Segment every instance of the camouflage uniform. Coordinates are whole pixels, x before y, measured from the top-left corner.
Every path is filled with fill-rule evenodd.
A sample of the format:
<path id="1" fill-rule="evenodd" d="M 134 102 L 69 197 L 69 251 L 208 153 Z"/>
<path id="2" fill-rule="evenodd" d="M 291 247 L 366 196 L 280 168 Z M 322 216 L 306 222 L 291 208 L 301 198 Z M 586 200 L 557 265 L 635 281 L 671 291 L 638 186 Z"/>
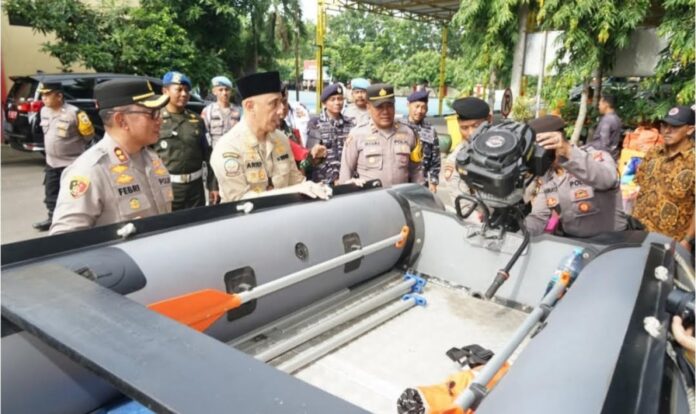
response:
<path id="1" fill-rule="evenodd" d="M 332 184 L 338 180 L 344 143 L 347 136 L 351 129 L 355 126 L 352 119 L 341 116 L 337 119 L 331 118 L 324 109 L 319 117 L 313 117 L 308 124 L 308 133 L 307 148 L 311 150 L 314 145 L 321 144 L 327 147 L 327 154 L 325 159 L 320 163 L 314 167 L 311 173 L 311 180 L 315 182 L 322 182 L 326 184 Z"/>
<path id="2" fill-rule="evenodd" d="M 439 144 L 437 133 L 430 123 L 424 120 L 419 124 L 414 124 L 409 121 L 408 126 L 412 128 L 421 141 L 423 153 L 423 159 L 422 163 L 423 169 L 423 173 L 427 182 L 434 185 L 438 185 L 441 163 Z"/>

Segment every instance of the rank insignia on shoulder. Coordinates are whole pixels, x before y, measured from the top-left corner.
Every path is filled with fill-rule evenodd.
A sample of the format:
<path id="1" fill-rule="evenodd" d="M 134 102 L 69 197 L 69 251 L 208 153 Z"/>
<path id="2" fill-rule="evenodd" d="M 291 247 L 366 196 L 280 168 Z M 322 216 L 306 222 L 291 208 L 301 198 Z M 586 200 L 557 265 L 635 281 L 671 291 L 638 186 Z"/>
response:
<path id="1" fill-rule="evenodd" d="M 160 166 L 156 168 L 153 171 L 155 175 L 160 176 L 165 176 L 169 173 L 168 172 L 165 167 Z"/>
<path id="2" fill-rule="evenodd" d="M 120 174 L 115 180 L 117 184 L 122 185 L 130 184 L 134 179 L 134 177 L 126 174 Z"/>
<path id="3" fill-rule="evenodd" d="M 125 165 L 121 164 L 118 164 L 111 166 L 110 169 L 111 172 L 117 174 L 121 174 L 128 170 L 129 167 Z"/>
<path id="4" fill-rule="evenodd" d="M 90 182 L 88 178 L 81 176 L 75 176 L 71 178 L 69 184 L 69 190 L 72 197 L 76 199 L 84 195 L 87 191 L 89 187 Z"/>
<path id="5" fill-rule="evenodd" d="M 114 153 L 116 157 L 119 161 L 123 163 L 128 161 L 128 155 L 119 147 L 115 147 L 114 149 Z"/>
<path id="6" fill-rule="evenodd" d="M 129 205 L 132 210 L 139 210 L 141 206 L 141 204 L 138 198 L 131 198 L 129 201 Z"/>

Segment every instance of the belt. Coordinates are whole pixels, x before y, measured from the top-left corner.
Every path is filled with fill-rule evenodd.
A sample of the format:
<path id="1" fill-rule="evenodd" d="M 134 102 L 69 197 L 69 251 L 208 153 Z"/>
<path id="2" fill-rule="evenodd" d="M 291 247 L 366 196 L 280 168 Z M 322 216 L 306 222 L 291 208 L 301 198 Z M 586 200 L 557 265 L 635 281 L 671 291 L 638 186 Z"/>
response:
<path id="1" fill-rule="evenodd" d="M 192 182 L 202 177 L 203 173 L 203 169 L 190 173 L 186 174 L 170 174 L 170 179 L 172 183 L 183 183 L 183 184 Z"/>

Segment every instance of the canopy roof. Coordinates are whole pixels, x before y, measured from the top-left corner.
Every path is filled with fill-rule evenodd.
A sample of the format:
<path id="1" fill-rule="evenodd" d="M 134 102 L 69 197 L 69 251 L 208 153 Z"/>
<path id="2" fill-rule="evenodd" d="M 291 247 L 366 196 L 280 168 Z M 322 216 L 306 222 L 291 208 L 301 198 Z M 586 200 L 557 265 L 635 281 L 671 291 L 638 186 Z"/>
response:
<path id="1" fill-rule="evenodd" d="M 326 8 L 339 10 L 344 9 L 363 11 L 424 22 L 448 24 L 459 8 L 460 0 L 329 0 Z"/>

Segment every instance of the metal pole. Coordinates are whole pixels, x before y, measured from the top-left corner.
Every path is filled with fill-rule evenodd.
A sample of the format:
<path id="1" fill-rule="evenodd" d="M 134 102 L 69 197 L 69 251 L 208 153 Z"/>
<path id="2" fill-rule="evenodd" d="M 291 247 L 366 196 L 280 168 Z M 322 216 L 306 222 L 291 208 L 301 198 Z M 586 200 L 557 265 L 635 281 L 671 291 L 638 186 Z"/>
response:
<path id="1" fill-rule="evenodd" d="M 374 314 L 358 323 L 332 337 L 326 341 L 299 354 L 295 357 L 278 365 L 276 368 L 287 373 L 292 373 L 348 342 L 401 313 L 409 309 L 417 304 L 417 300 L 415 297 L 408 300 L 401 301 L 377 314 Z"/>
<path id="2" fill-rule="evenodd" d="M 295 47 L 295 70 L 296 74 L 295 79 L 296 101 L 299 102 L 300 100 L 299 96 L 300 86 L 299 57 L 299 53 L 300 31 L 300 20 L 301 10 L 298 6 L 296 16 L 296 21 L 295 23 L 297 28 L 296 32 Z"/>
<path id="3" fill-rule="evenodd" d="M 302 331 L 297 335 L 275 344 L 267 349 L 255 355 L 255 358 L 265 362 L 270 360 L 328 331 L 333 328 L 369 312 L 409 292 L 411 288 L 416 282 L 414 278 L 400 283 L 373 297 L 343 312 L 327 318 L 316 324 Z"/>
<path id="4" fill-rule="evenodd" d="M 256 287 L 248 291 L 238 293 L 242 304 L 261 297 L 275 292 L 284 288 L 300 282 L 331 269 L 392 245 L 403 238 L 402 234 L 399 234 L 342 255 L 314 265 L 307 268 Z"/>
<path id="5" fill-rule="evenodd" d="M 447 43 L 448 37 L 448 27 L 445 25 L 443 25 L 442 30 L 442 42 L 441 46 L 440 67 L 439 79 L 438 110 L 438 115 L 442 117 L 443 107 L 443 102 L 445 95 L 445 86 L 446 64 Z"/>
<path id="6" fill-rule="evenodd" d="M 317 70 L 316 79 L 316 86 L 315 90 L 316 94 L 316 114 L 320 113 L 321 109 L 321 101 L 320 97 L 323 90 L 323 57 L 324 35 L 324 0 L 317 0 L 317 21 L 316 32 L 317 54 L 316 58 L 317 60 L 316 66 Z"/>
<path id="7" fill-rule="evenodd" d="M 547 45 L 548 35 L 548 31 L 544 31 L 544 35 L 542 45 L 542 49 L 541 64 L 538 82 L 537 85 L 536 108 L 535 113 L 535 117 L 539 117 L 540 108 L 541 104 L 541 96 L 543 84 L 543 80 L 545 75 L 545 61 Z"/>
<path id="8" fill-rule="evenodd" d="M 460 394 L 455 401 L 455 405 L 461 407 L 464 412 L 482 397 L 481 393 L 477 394 L 471 389 L 479 390 L 485 387 L 526 337 L 536 324 L 542 317 L 554 304 L 558 297 L 568 284 L 569 277 L 566 273 L 565 277 L 557 282 L 549 293 L 544 297 L 540 303 L 524 321 L 514 334 L 511 339 L 500 352 L 496 353 L 494 357 L 487 363 L 476 378 L 465 391 Z"/>

